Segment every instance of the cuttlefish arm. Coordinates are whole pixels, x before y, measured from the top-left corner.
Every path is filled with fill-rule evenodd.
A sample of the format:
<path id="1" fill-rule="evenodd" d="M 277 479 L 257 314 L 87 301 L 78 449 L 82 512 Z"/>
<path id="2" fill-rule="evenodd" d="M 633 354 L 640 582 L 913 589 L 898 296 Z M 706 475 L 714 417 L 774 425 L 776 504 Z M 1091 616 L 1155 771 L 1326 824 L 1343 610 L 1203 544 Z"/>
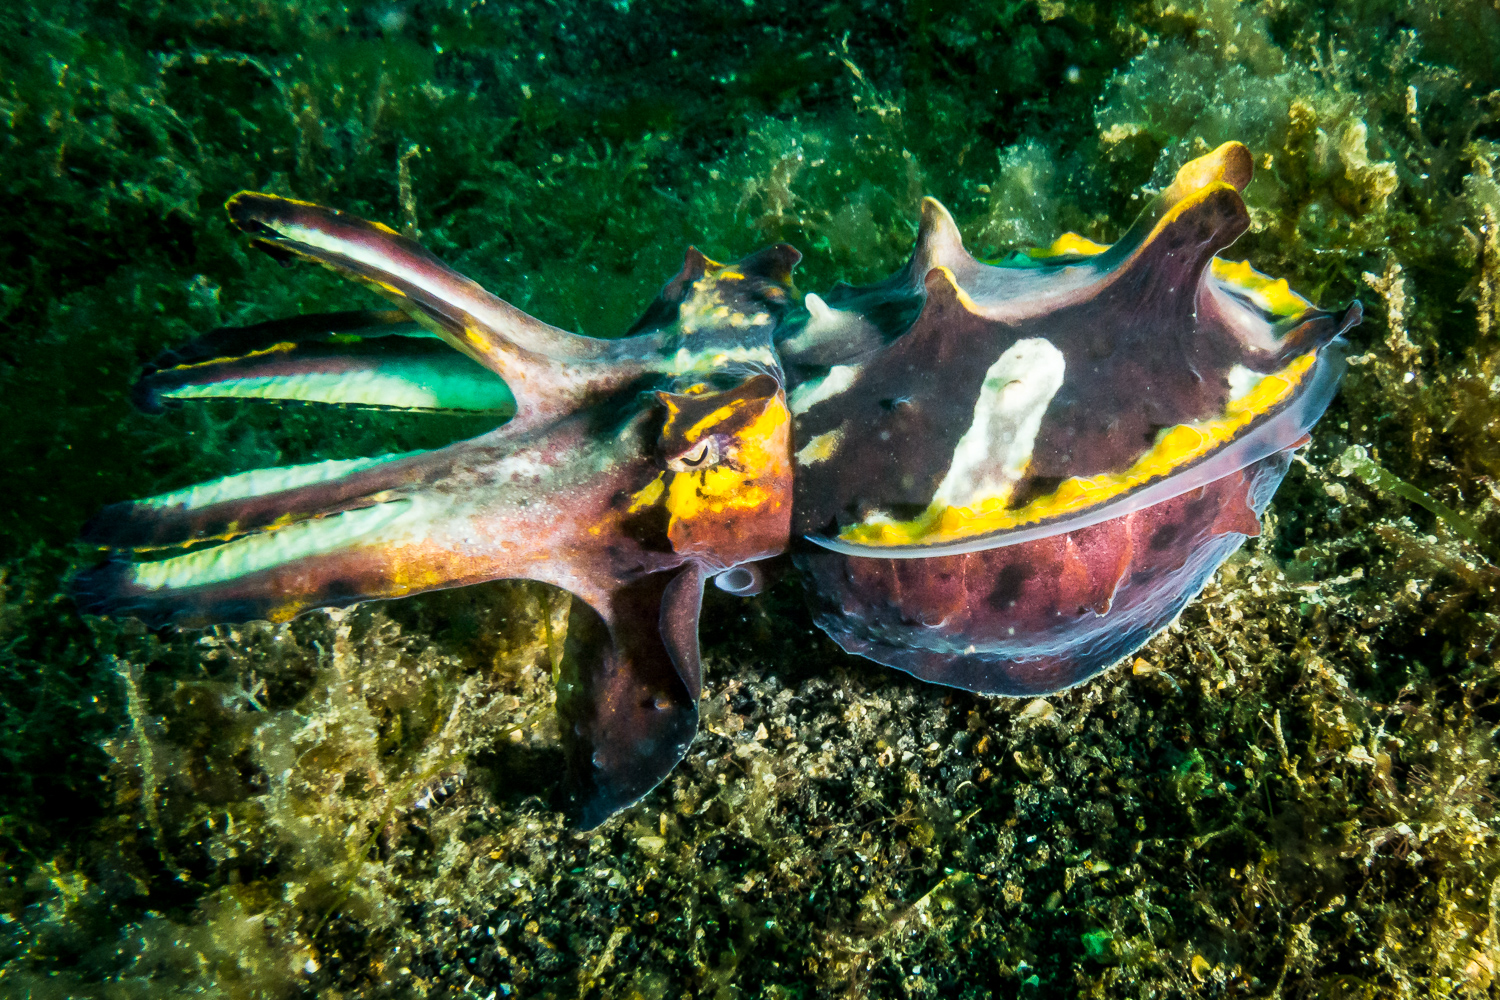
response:
<path id="1" fill-rule="evenodd" d="M 516 413 L 506 433 L 515 435 L 556 420 L 620 389 L 643 374 L 664 368 L 660 337 L 648 335 L 613 341 L 577 335 L 533 318 L 447 266 L 418 243 L 380 224 L 327 208 L 267 194 L 243 192 L 234 196 L 226 206 L 233 222 L 254 238 L 256 245 L 280 258 L 313 261 L 371 288 L 456 349 L 503 378 L 516 400 Z"/>
<path id="2" fill-rule="evenodd" d="M 674 573 L 655 573 L 614 589 L 570 616 L 557 704 L 574 808 L 582 828 L 593 828 L 649 792 L 680 762 L 697 730 L 702 678 L 697 631 L 705 571 L 692 561 Z"/>
<path id="3" fill-rule="evenodd" d="M 132 559 L 126 551 L 74 579 L 74 595 L 82 610 L 94 614 L 133 615 L 152 625 L 291 619 L 302 611 L 506 578 L 532 579 L 566 588 L 583 599 L 569 637 L 562 699 L 564 750 L 572 765 L 578 807 L 591 826 L 647 792 L 677 763 L 696 729 L 699 684 L 696 627 L 702 572 L 670 549 L 663 534 L 667 518 L 646 506 L 631 510 L 631 499 L 655 473 L 651 414 L 642 414 L 597 439 L 582 418 L 526 443 L 487 444 L 485 438 L 433 452 L 358 463 L 326 463 L 247 474 L 122 507 L 93 532 L 96 540 L 150 540 L 133 554 L 159 554 L 163 544 L 180 543 L 187 551 L 156 559 Z"/>
<path id="4" fill-rule="evenodd" d="M 629 515 L 615 508 L 655 472 L 651 413 L 641 411 L 612 432 L 598 435 L 585 417 L 575 418 L 520 442 L 490 434 L 433 451 L 260 470 L 105 509 L 85 531 L 86 539 L 116 550 L 113 559 L 79 576 L 76 589 L 86 611 L 134 615 L 149 624 L 191 626 L 259 618 L 280 622 L 308 610 L 505 578 L 534 579 L 586 593 L 593 579 L 652 572 L 681 563 L 664 543 L 659 554 L 621 532 L 648 513 Z"/>
<path id="5" fill-rule="evenodd" d="M 437 412 L 463 412 L 508 417 L 515 413 L 515 400 L 502 378 L 452 347 L 398 310 L 333 313 L 216 330 L 154 359 L 133 387 L 132 399 L 143 412 L 154 413 L 186 399 L 230 398 L 315 402 L 355 407 Z"/>
<path id="6" fill-rule="evenodd" d="M 788 537 L 790 484 L 786 477 L 787 416 L 778 381 L 759 374 L 725 392 L 641 397 L 603 428 L 596 410 L 519 440 L 495 433 L 435 451 L 348 462 L 327 462 L 241 474 L 162 496 L 104 509 L 85 536 L 116 551 L 107 562 L 74 578 L 74 598 L 85 613 L 137 616 L 148 624 L 193 626 L 258 619 L 285 621 L 311 608 L 337 606 L 498 579 L 532 579 L 562 587 L 582 599 L 570 628 L 559 700 L 562 734 L 579 812 L 592 826 L 650 791 L 679 761 L 696 729 L 700 678 L 696 621 L 706 574 L 782 550 Z M 730 510 L 739 528 L 710 551 L 705 520 L 714 504 Z M 753 531 L 757 512 L 772 528 Z"/>
<path id="7" fill-rule="evenodd" d="M 136 616 L 152 626 L 289 619 L 305 611 L 500 579 L 533 579 L 576 594 L 559 693 L 561 729 L 578 811 L 592 826 L 650 791 L 679 761 L 696 729 L 701 680 L 696 625 L 705 577 L 784 550 L 790 531 L 790 418 L 769 339 L 786 303 L 795 250 L 776 246 L 733 265 L 714 264 L 695 252 L 643 322 L 618 342 L 581 337 L 536 321 L 442 264 L 423 248 L 384 226 L 291 200 L 245 192 L 229 202 L 230 217 L 276 257 L 312 260 L 385 294 L 399 310 L 309 317 L 213 333 L 158 358 L 144 373 L 134 398 L 148 412 L 189 398 L 232 397 L 503 414 L 514 406 L 515 418 L 489 434 L 434 451 L 258 470 L 103 510 L 85 529 L 84 538 L 112 551 L 106 562 L 74 577 L 74 598 L 85 613 Z"/>

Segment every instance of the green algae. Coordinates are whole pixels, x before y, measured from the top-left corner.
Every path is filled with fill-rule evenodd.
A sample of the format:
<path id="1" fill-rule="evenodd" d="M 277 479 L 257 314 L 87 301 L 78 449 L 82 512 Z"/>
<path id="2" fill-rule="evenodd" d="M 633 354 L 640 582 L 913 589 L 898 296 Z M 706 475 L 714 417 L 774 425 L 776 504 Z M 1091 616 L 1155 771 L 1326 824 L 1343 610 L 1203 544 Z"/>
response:
<path id="1" fill-rule="evenodd" d="M 1397 497 L 1417 504 L 1432 513 L 1449 530 L 1477 546 L 1493 551 L 1474 524 L 1447 505 L 1390 473 L 1371 460 L 1362 446 L 1352 445 L 1339 456 L 1337 470 L 1341 476 L 1352 476 L 1383 494 Z"/>
<path id="2" fill-rule="evenodd" d="M 0 872 L 0 992 L 21 996 L 756 996 L 1482 996 L 1495 989 L 1500 868 L 1496 569 L 1481 546 L 1500 526 L 1500 78 L 1500 16 L 1486 3 L 1043 3 L 686 6 L 682 4 L 88 4 L 2 11 L 0 312 L 9 502 L 0 512 Z M 218 205 L 240 186 L 314 198 L 415 231 L 444 258 L 544 319 L 599 335 L 621 332 L 693 242 L 721 260 L 783 238 L 804 250 L 803 287 L 877 278 L 905 259 L 922 194 L 950 204 L 976 251 L 993 256 L 1069 229 L 1107 241 L 1129 224 L 1140 183 L 1159 184 L 1187 157 L 1236 137 L 1256 151 L 1251 233 L 1232 250 L 1326 302 L 1369 298 L 1346 387 L 1275 501 L 1264 532 L 1138 660 L 1079 690 L 1026 704 L 955 695 L 845 656 L 813 630 L 790 580 L 745 603 L 714 594 L 704 610 L 705 729 L 663 789 L 591 835 L 568 831 L 558 813 L 552 678 L 568 600 L 536 585 L 501 584 L 271 625 L 152 635 L 129 622 L 79 622 L 59 589 L 79 523 L 98 505 L 256 466 L 431 446 L 484 428 L 483 421 L 210 404 L 147 420 L 128 411 L 125 392 L 138 361 L 207 327 L 368 303 L 316 269 L 279 269 L 231 235 Z M 1355 447 L 1391 481 L 1340 462 Z"/>

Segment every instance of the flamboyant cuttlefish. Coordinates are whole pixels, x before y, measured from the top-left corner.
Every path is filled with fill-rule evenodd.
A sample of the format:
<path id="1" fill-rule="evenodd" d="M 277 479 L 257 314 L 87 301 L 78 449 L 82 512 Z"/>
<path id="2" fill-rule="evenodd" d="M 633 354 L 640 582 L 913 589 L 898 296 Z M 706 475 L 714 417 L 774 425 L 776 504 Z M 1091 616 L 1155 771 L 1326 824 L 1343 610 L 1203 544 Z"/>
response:
<path id="1" fill-rule="evenodd" d="M 135 401 L 147 411 L 184 398 L 243 397 L 514 415 L 495 431 L 434 451 L 259 470 L 103 510 L 83 533 L 113 555 L 75 579 L 77 602 L 90 613 L 136 616 L 153 625 L 289 619 L 307 610 L 503 578 L 542 580 L 576 594 L 557 706 L 581 823 L 591 827 L 650 791 L 679 761 L 696 731 L 701 678 L 696 626 L 707 578 L 734 592 L 754 590 L 756 562 L 789 550 L 805 578 L 817 622 L 845 649 L 940 684 L 1000 695 L 1037 695 L 1079 684 L 1136 649 L 1171 620 L 1248 534 L 1343 374 L 1341 334 L 1361 320 L 1358 302 L 1333 315 L 1247 266 L 1215 258 L 1249 226 L 1241 193 L 1252 173 L 1248 149 L 1232 142 L 1185 166 L 1117 243 L 1105 247 L 1072 234 L 990 265 L 967 254 L 950 214 L 926 199 L 915 251 L 905 268 L 879 283 L 797 298 L 790 281 L 799 252 L 780 244 L 725 266 L 690 248 L 684 267 L 619 340 L 579 336 L 535 320 L 447 268 L 418 244 L 381 225 L 287 198 L 243 192 L 227 204 L 233 221 L 273 255 L 312 260 L 365 283 L 395 303 L 397 311 L 344 313 L 217 331 L 157 359 L 137 384 Z"/>

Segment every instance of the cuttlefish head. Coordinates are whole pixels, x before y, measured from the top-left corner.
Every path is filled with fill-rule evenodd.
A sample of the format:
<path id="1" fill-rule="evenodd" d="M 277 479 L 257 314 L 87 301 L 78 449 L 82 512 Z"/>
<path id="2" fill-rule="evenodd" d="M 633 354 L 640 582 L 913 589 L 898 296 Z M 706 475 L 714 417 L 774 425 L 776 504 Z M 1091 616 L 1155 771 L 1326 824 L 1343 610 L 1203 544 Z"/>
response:
<path id="1" fill-rule="evenodd" d="M 642 493 L 642 499 L 657 498 L 668 514 L 668 535 L 675 553 L 703 562 L 711 571 L 772 556 L 786 548 L 791 516 L 790 415 L 778 379 L 761 373 L 724 392 L 712 393 L 698 384 L 681 393 L 658 392 L 657 397 L 667 414 L 661 434 L 660 452 L 665 468 Z"/>

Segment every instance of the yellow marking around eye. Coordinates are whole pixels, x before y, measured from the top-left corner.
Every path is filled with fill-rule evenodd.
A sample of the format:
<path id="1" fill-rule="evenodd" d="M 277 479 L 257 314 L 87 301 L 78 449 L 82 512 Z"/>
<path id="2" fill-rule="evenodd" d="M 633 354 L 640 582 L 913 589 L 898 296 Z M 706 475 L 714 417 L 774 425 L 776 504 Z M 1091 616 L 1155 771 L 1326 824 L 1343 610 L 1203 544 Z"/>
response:
<path id="1" fill-rule="evenodd" d="M 725 466 L 720 466 L 696 472 L 676 474 L 668 490 L 666 505 L 673 522 L 696 519 L 706 514 L 720 514 L 729 509 L 752 509 L 763 505 L 770 497 L 769 493 L 749 478 L 745 472 Z"/>
<path id="2" fill-rule="evenodd" d="M 1054 492 L 1015 510 L 1006 510 L 1004 497 L 988 498 L 974 507 L 932 506 L 916 519 L 905 521 L 871 521 L 849 526 L 839 536 L 842 541 L 871 546 L 934 544 L 1006 530 L 1051 519 L 1106 502 L 1151 481 L 1168 476 L 1182 466 L 1215 450 L 1292 394 L 1316 361 L 1316 352 L 1298 357 L 1280 371 L 1265 377 L 1244 396 L 1229 402 L 1222 417 L 1174 427 L 1164 432 L 1153 447 L 1122 473 L 1106 473 L 1091 477 L 1073 477 L 1063 481 Z"/>
<path id="3" fill-rule="evenodd" d="M 669 487 L 666 505 L 673 523 L 731 510 L 755 509 L 774 501 L 773 495 L 756 481 L 762 476 L 773 476 L 786 471 L 786 456 L 775 449 L 776 441 L 783 440 L 790 413 L 779 396 L 767 402 L 759 416 L 733 438 L 734 461 L 707 469 L 688 473 L 676 473 Z"/>
<path id="4" fill-rule="evenodd" d="M 663 437 L 670 436 L 678 419 L 682 414 L 682 408 L 674 399 L 672 395 L 664 392 L 658 392 L 656 396 L 667 412 L 667 416 L 664 422 L 662 433 Z"/>
<path id="5" fill-rule="evenodd" d="M 1066 255 L 1095 255 L 1108 249 L 1110 245 L 1097 243 L 1076 233 L 1068 232 L 1057 238 L 1049 247 L 1028 249 L 1024 252 L 1033 259 L 1043 259 Z"/>
<path id="6" fill-rule="evenodd" d="M 1273 279 L 1255 270 L 1248 262 L 1232 262 L 1222 260 L 1216 257 L 1211 262 L 1213 276 L 1220 281 L 1245 291 L 1259 304 L 1275 315 L 1285 317 L 1299 314 L 1312 307 L 1311 303 L 1296 293 L 1292 291 L 1286 279 Z"/>

